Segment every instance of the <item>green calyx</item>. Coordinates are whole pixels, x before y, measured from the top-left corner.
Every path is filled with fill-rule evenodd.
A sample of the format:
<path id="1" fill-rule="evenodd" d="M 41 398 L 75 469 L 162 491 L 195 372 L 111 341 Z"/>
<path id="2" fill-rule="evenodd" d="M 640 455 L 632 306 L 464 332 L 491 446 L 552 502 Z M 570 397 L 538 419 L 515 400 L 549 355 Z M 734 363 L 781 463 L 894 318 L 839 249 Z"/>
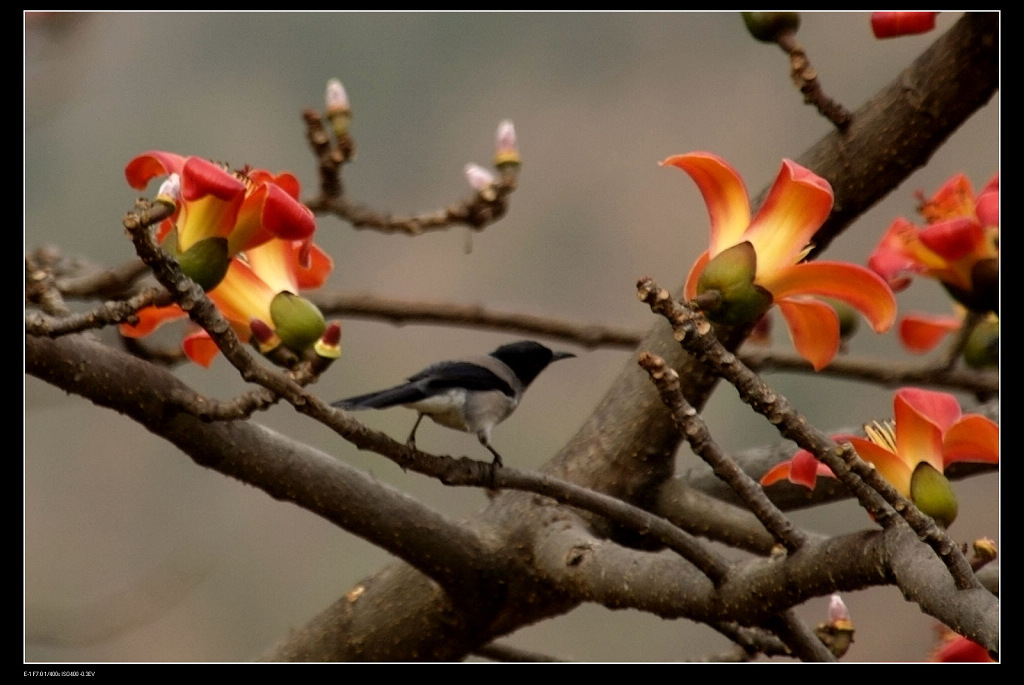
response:
<path id="1" fill-rule="evenodd" d="M 773 300 L 771 293 L 754 283 L 756 272 L 756 254 L 750 242 L 743 242 L 718 254 L 706 265 L 698 280 L 697 290 L 702 310 L 710 321 L 727 325 L 741 325 L 755 322 L 769 309 Z M 719 294 L 716 298 L 707 297 L 713 292 Z"/>
<path id="2" fill-rule="evenodd" d="M 910 487 L 912 500 L 921 512 L 930 516 L 942 527 L 948 527 L 956 518 L 958 511 L 958 504 L 957 499 L 950 483 L 944 475 L 926 462 L 921 462 L 915 469 L 912 475 Z"/>
<path id="3" fill-rule="evenodd" d="M 228 241 L 222 237 L 210 237 L 199 241 L 183 252 L 177 252 L 177 232 L 173 231 L 163 242 L 164 247 L 178 263 L 184 273 L 206 291 L 210 291 L 222 281 L 228 270 L 230 263 L 230 258 L 228 252 Z"/>
<path id="4" fill-rule="evenodd" d="M 787 34 L 795 34 L 800 24 L 800 15 L 796 12 L 741 12 L 742 16 L 747 29 L 753 37 L 762 42 L 777 42 L 780 36 Z"/>

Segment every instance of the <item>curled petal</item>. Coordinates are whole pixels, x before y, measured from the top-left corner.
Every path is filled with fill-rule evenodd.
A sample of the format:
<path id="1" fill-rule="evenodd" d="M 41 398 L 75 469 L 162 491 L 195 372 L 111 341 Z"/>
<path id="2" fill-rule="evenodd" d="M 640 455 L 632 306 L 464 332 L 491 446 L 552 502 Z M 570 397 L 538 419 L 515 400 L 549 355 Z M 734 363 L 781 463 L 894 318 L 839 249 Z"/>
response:
<path id="1" fill-rule="evenodd" d="M 220 166 L 201 158 L 195 157 L 189 157 L 185 162 L 181 175 L 182 182 L 181 195 L 186 202 L 211 197 L 229 203 L 245 194 L 245 185 L 240 179 Z"/>
<path id="2" fill-rule="evenodd" d="M 926 272 L 926 266 L 906 250 L 906 243 L 918 229 L 906 219 L 901 217 L 893 222 L 868 260 L 868 266 L 896 290 L 902 290 L 910 284 L 909 275 Z"/>
<path id="3" fill-rule="evenodd" d="M 220 350 L 206 331 L 200 330 L 192 333 L 186 336 L 183 341 L 183 349 L 186 355 L 194 362 L 204 367 L 208 368 Z"/>
<path id="4" fill-rule="evenodd" d="M 944 465 L 959 462 L 999 463 L 999 428 L 994 422 L 983 416 L 976 414 L 968 414 L 948 430 L 943 438 L 943 455 Z"/>
<path id="5" fill-rule="evenodd" d="M 715 256 L 722 250 L 741 242 L 750 221 L 750 210 L 747 192 L 742 179 L 732 166 L 719 157 L 708 152 L 696 152 L 667 158 L 660 164 L 674 166 L 687 173 L 694 180 L 707 206 L 711 224 L 710 256 Z"/>
<path id="6" fill-rule="evenodd" d="M 815 488 L 817 476 L 834 477 L 830 469 L 819 461 L 809 452 L 801 449 L 791 460 L 778 464 L 763 475 L 760 481 L 762 485 L 767 486 L 784 479 L 811 489 Z"/>
<path id="7" fill-rule="evenodd" d="M 918 235 L 922 244 L 946 261 L 953 262 L 973 253 L 984 249 L 986 238 L 983 228 L 973 217 L 967 218 L 960 217 L 935 223 L 921 229 Z"/>
<path id="8" fill-rule="evenodd" d="M 908 466 L 911 471 L 921 462 L 927 462 L 939 473 L 943 473 L 942 439 L 944 431 L 959 419 L 961 412 L 957 399 L 950 394 L 928 391 L 915 388 L 904 388 L 896 393 L 894 404 L 894 414 L 896 438 L 900 457 Z"/>
<path id="9" fill-rule="evenodd" d="M 307 260 L 308 266 L 303 264 L 303 260 L 301 256 L 296 257 L 297 262 L 296 271 L 296 280 L 299 290 L 306 290 L 317 289 L 325 284 L 333 268 L 333 262 L 330 256 L 314 244 L 309 246 Z M 304 246 L 299 247 L 301 253 Z"/>
<path id="10" fill-rule="evenodd" d="M 918 210 L 928 224 L 948 219 L 960 217 L 973 217 L 975 213 L 975 204 L 973 188 L 968 178 L 960 172 L 947 180 L 931 199 L 923 202 Z"/>
<path id="11" fill-rule="evenodd" d="M 186 159 L 174 153 L 158 151 L 149 151 L 134 158 L 126 165 L 125 172 L 126 179 L 131 187 L 138 190 L 143 190 L 153 178 L 181 172 Z"/>
<path id="12" fill-rule="evenodd" d="M 876 274 L 858 265 L 839 262 L 818 261 L 799 264 L 779 270 L 757 281 L 778 300 L 801 295 L 811 295 L 834 298 L 845 302 L 859 311 L 867 318 L 876 332 L 883 332 L 889 329 L 895 321 L 896 311 L 895 297 L 886 283 Z"/>
<path id="13" fill-rule="evenodd" d="M 821 370 L 833 360 L 838 352 L 840 344 L 840 328 L 838 318 L 833 308 L 824 302 L 810 298 L 790 298 L 776 301 L 789 329 L 794 344 L 799 354 L 809 361 L 816 371 Z"/>
<path id="14" fill-rule="evenodd" d="M 899 328 L 899 337 L 902 343 L 910 352 L 922 354 L 931 350 L 947 335 L 959 329 L 962 325 L 962 319 L 954 316 L 935 316 L 923 314 L 909 314 L 901 320 Z"/>
<path id="15" fill-rule="evenodd" d="M 697 294 L 697 288 L 700 277 L 709 261 L 710 261 L 710 254 L 706 251 L 701 255 L 693 266 L 687 278 L 684 288 L 684 296 L 687 301 L 692 300 Z"/>
<path id="16" fill-rule="evenodd" d="M 236 226 L 231 235 L 231 249 L 233 253 L 260 245 L 274 238 L 286 240 L 307 240 L 313 235 L 316 225 L 312 212 L 283 189 L 276 185 L 267 183 L 257 186 L 245 199 L 238 213 Z"/>
<path id="17" fill-rule="evenodd" d="M 905 408 L 935 424 L 944 432 L 954 425 L 961 417 L 961 408 L 955 397 L 948 393 L 932 391 L 916 388 L 907 387 L 897 391 L 894 401 L 895 417 L 898 423 L 905 415 Z"/>
<path id="18" fill-rule="evenodd" d="M 140 309 L 136 314 L 138 320 L 138 324 L 120 324 L 119 329 L 121 335 L 131 338 L 140 338 L 150 334 L 165 323 L 185 317 L 185 313 L 177 304 L 164 307 L 157 307 L 151 306 Z"/>
<path id="19" fill-rule="evenodd" d="M 775 270 L 798 262 L 815 232 L 820 228 L 831 211 L 833 203 L 833 193 L 829 183 L 809 170 L 788 159 L 783 161 L 781 169 L 764 202 L 758 211 L 744 237 L 754 244 L 758 257 L 759 271 L 770 273 Z"/>
<path id="20" fill-rule="evenodd" d="M 976 208 L 977 218 L 983 227 L 999 227 L 999 205 L 1000 199 L 998 189 L 993 192 L 986 192 L 979 196 Z"/>

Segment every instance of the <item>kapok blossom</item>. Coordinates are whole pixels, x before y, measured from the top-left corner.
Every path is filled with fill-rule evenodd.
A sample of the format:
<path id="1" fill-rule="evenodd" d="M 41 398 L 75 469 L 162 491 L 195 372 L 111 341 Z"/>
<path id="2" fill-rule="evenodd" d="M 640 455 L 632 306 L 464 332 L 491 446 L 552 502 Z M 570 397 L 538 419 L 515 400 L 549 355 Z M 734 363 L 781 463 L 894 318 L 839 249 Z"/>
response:
<path id="1" fill-rule="evenodd" d="M 315 229 L 313 213 L 299 201 L 299 183 L 293 175 L 286 173 L 274 175 L 260 168 L 234 172 L 200 157 L 183 157 L 171 152 L 151 151 L 133 158 L 125 168 L 126 179 L 133 188 L 143 190 L 154 178 L 177 175 L 180 184 L 177 195 L 159 196 L 159 200 L 175 202 L 175 213 L 158 228 L 157 237 L 167 250 L 179 260 L 187 274 L 208 290 L 215 286 L 227 269 L 227 258 L 273 239 L 310 242 Z M 166 239 L 173 235 L 173 242 L 167 244 Z M 196 253 L 191 251 L 205 241 Z"/>
<path id="2" fill-rule="evenodd" d="M 986 648 L 978 643 L 956 633 L 942 624 L 939 629 L 940 644 L 931 652 L 930 661 L 935 662 L 957 663 L 976 662 L 989 663 L 994 661 Z"/>
<path id="3" fill-rule="evenodd" d="M 956 514 L 956 501 L 943 474 L 950 463 L 969 462 L 999 464 L 999 428 L 993 421 L 979 414 L 963 414 L 955 397 L 950 394 L 914 388 L 903 388 L 894 395 L 894 422 L 874 423 L 864 427 L 868 437 L 841 435 L 832 437 L 838 444 L 849 442 L 861 458 L 870 463 L 899 492 L 913 501 L 921 510 L 945 526 L 951 523 Z M 834 477 L 830 469 L 805 450 L 800 450 L 793 458 L 770 469 L 761 479 L 762 485 L 770 485 L 784 479 L 813 489 L 818 476 Z"/>
<path id="4" fill-rule="evenodd" d="M 307 354 L 325 334 L 327 327 L 319 310 L 297 294 L 302 290 L 317 288 L 324 284 L 333 266 L 330 257 L 316 246 L 300 241 L 272 240 L 248 250 L 241 256 L 231 260 L 225 277 L 208 295 L 242 341 L 255 340 L 261 352 L 267 354 L 280 344 L 300 356 Z M 139 323 L 135 325 L 124 324 L 119 328 L 124 336 L 136 338 L 146 336 L 165 323 L 185 317 L 185 312 L 175 305 L 164 307 L 147 307 L 138 312 Z M 184 336 L 183 349 L 188 357 L 202 366 L 209 366 L 218 352 L 217 346 L 206 331 L 198 329 Z M 253 328 L 271 333 L 254 339 Z"/>
<path id="5" fill-rule="evenodd" d="M 879 39 L 926 33 L 934 29 L 936 24 L 937 11 L 891 11 L 887 12 L 873 12 L 871 16 L 871 26 L 875 37 Z"/>
<path id="6" fill-rule="evenodd" d="M 790 160 L 783 160 L 780 172 L 760 209 L 752 219 L 746 187 L 736 170 L 719 157 L 707 152 L 696 152 L 667 158 L 661 163 L 679 168 L 695 181 L 708 207 L 711 224 L 710 247 L 693 266 L 684 288 L 688 301 L 707 293 L 721 298 L 705 297 L 700 306 L 710 320 L 731 325 L 755 322 L 773 305 L 777 305 L 786 321 L 797 351 L 819 371 L 836 356 L 840 346 L 840 326 L 834 309 L 819 298 L 829 297 L 845 302 L 862 313 L 876 332 L 886 331 L 894 322 L 896 310 L 894 295 L 882 279 L 864 267 L 848 263 L 823 261 L 803 262 L 812 247 L 810 240 L 832 211 L 833 195 L 829 182 Z"/>
<path id="7" fill-rule="evenodd" d="M 868 260 L 870 268 L 887 280 L 895 291 L 908 287 L 912 275 L 918 274 L 939 280 L 956 300 L 971 310 L 981 312 L 998 311 L 999 211 L 999 177 L 997 173 L 976 197 L 969 180 L 962 174 L 957 174 L 943 185 L 931 200 L 922 200 L 919 212 L 928 224 L 920 228 L 901 216 L 894 221 Z"/>

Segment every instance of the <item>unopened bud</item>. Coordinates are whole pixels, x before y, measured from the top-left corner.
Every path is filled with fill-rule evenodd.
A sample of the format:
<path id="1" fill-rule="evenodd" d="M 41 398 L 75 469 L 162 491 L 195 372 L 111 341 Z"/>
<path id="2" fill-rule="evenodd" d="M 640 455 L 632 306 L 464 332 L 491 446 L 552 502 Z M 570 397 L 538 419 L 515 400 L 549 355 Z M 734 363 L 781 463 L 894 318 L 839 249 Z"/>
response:
<path id="1" fill-rule="evenodd" d="M 341 336 L 341 324 L 337 321 L 332 321 L 327 324 L 327 327 L 322 337 L 314 344 L 314 350 L 318 357 L 329 359 L 337 359 L 341 354 L 341 348 L 340 344 Z"/>
<path id="2" fill-rule="evenodd" d="M 323 315 L 317 307 L 307 300 L 290 292 L 282 291 L 273 298 L 270 305 L 270 311 L 275 330 L 285 346 L 295 352 L 301 354 L 320 339 L 327 327 Z"/>
<path id="3" fill-rule="evenodd" d="M 280 346 L 282 342 L 271 326 L 257 318 L 250 320 L 250 329 L 252 333 L 252 341 L 253 345 L 261 354 L 265 355 Z"/>
<path id="4" fill-rule="evenodd" d="M 853 625 L 850 617 L 849 610 L 838 593 L 833 593 L 830 597 L 828 611 L 828 619 L 829 623 L 835 626 L 852 629 Z"/>
<path id="5" fill-rule="evenodd" d="M 336 138 L 340 139 L 347 136 L 351 119 L 351 110 L 348 95 L 339 79 L 333 78 L 327 82 L 325 98 L 325 108 L 326 114 Z"/>
<path id="6" fill-rule="evenodd" d="M 518 147 L 516 134 L 513 122 L 507 119 L 500 122 L 496 134 L 495 159 L 495 166 L 500 169 L 507 167 L 514 167 L 521 164 L 521 159 Z"/>
<path id="7" fill-rule="evenodd" d="M 483 194 L 490 191 L 493 196 L 493 187 L 497 180 L 493 173 L 481 166 L 473 163 L 467 163 L 464 168 L 464 172 L 467 180 L 470 186 L 479 193 Z"/>

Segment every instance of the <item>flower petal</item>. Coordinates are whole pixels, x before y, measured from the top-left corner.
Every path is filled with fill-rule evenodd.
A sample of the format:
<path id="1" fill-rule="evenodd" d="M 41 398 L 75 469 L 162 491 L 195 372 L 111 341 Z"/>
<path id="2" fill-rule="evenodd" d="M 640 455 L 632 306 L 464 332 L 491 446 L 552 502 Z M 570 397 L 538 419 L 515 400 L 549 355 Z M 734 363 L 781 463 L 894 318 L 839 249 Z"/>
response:
<path id="1" fill-rule="evenodd" d="M 908 497 L 910 496 L 910 486 L 913 469 L 902 456 L 894 453 L 887 449 L 864 438 L 850 436 L 848 440 L 861 458 L 875 466 L 880 475 L 902 494 Z"/>
<path id="2" fill-rule="evenodd" d="M 893 290 L 903 290 L 910 284 L 910 275 L 926 272 L 927 266 L 908 251 L 906 247 L 908 241 L 917 239 L 914 235 L 918 229 L 905 218 L 900 217 L 893 222 L 868 259 L 868 267 L 885 280 Z"/>
<path id="3" fill-rule="evenodd" d="M 204 367 L 208 368 L 219 351 L 219 349 L 207 332 L 203 330 L 198 330 L 186 336 L 183 341 L 183 349 L 186 355 L 194 362 Z"/>
<path id="4" fill-rule="evenodd" d="M 894 399 L 894 405 L 895 417 L 898 423 L 904 406 L 935 424 L 944 432 L 953 426 L 961 417 L 962 412 L 959 403 L 955 397 L 948 393 L 926 390 L 918 388 L 905 387 L 896 392 Z"/>
<path id="5" fill-rule="evenodd" d="M 129 324 L 120 324 L 119 329 L 121 335 L 131 338 L 140 338 L 150 334 L 165 323 L 185 317 L 186 313 L 176 304 L 164 307 L 147 306 L 137 311 L 138 323 L 133 325 Z"/>
<path id="6" fill-rule="evenodd" d="M 698 259 L 691 269 L 686 281 L 684 288 L 684 296 L 687 301 L 692 300 L 697 294 L 697 288 L 700 277 L 704 269 L 710 260 L 710 254 L 706 250 Z"/>
<path id="7" fill-rule="evenodd" d="M 895 321 L 896 311 L 895 297 L 886 283 L 875 273 L 861 266 L 842 262 L 817 261 L 798 264 L 768 274 L 762 279 L 759 274 L 757 282 L 771 292 L 777 300 L 799 295 L 812 295 L 835 298 L 843 301 L 861 312 L 868 320 L 876 332 L 883 332 L 889 329 Z"/>
<path id="8" fill-rule="evenodd" d="M 809 452 L 805 450 L 799 450 L 792 459 L 776 465 L 763 475 L 759 482 L 764 486 L 768 486 L 785 478 L 796 484 L 803 485 L 810 489 L 814 489 L 817 476 L 834 477 L 834 475 L 828 467 L 820 462 Z"/>
<path id="9" fill-rule="evenodd" d="M 174 173 L 180 174 L 186 159 L 174 153 L 158 151 L 149 151 L 134 158 L 126 165 L 125 172 L 126 179 L 131 187 L 138 190 L 143 190 L 153 178 L 164 176 Z"/>
<path id="10" fill-rule="evenodd" d="M 239 211 L 235 228 L 231 235 L 231 251 L 238 252 L 260 245 L 274 238 L 289 240 L 307 240 L 314 234 L 316 226 L 312 212 L 289 194 L 287 190 L 271 183 L 257 185 L 246 197 Z"/>
<path id="11" fill-rule="evenodd" d="M 824 302 L 810 298 L 790 298 L 775 301 L 787 323 L 793 342 L 799 354 L 809 361 L 816 371 L 821 370 L 833 360 L 838 352 L 840 344 L 840 330 L 838 318 L 833 308 Z"/>
<path id="12" fill-rule="evenodd" d="M 960 418 L 961 411 L 956 398 L 946 393 L 935 392 L 914 388 L 904 388 L 897 392 L 894 401 L 894 412 L 896 443 L 900 458 L 905 462 L 911 472 L 920 462 L 928 462 L 939 474 L 943 472 L 942 440 L 944 431 Z"/>
<path id="13" fill-rule="evenodd" d="M 820 228 L 831 211 L 833 203 L 833 192 L 828 181 L 790 160 L 784 159 L 779 173 L 764 202 L 759 209 L 743 238 L 753 243 L 758 256 L 759 272 L 768 274 L 777 269 L 796 264 L 816 231 Z"/>
<path id="14" fill-rule="evenodd" d="M 999 463 L 999 427 L 993 421 L 979 414 L 968 414 L 950 428 L 943 437 L 943 455 L 944 465 L 959 462 Z"/>
<path id="15" fill-rule="evenodd" d="M 962 325 L 962 319 L 954 316 L 936 316 L 924 314 L 909 314 L 900 321 L 899 330 L 899 337 L 902 344 L 911 352 L 921 354 L 931 350 L 949 333 L 960 329 Z"/>
<path id="16" fill-rule="evenodd" d="M 710 257 L 715 256 L 721 251 L 742 241 L 750 221 L 750 211 L 748 195 L 742 179 L 732 166 L 719 157 L 707 152 L 696 152 L 667 158 L 660 164 L 675 166 L 688 174 L 697 185 L 707 206 L 711 224 Z"/>
<path id="17" fill-rule="evenodd" d="M 973 217 L 968 218 L 958 217 L 934 223 L 921 229 L 918 235 L 922 244 L 946 261 L 951 262 L 961 259 L 977 251 L 982 254 L 985 250 L 986 235 L 981 226 Z"/>
<path id="18" fill-rule="evenodd" d="M 325 284 L 333 268 L 333 262 L 330 256 L 321 249 L 315 245 L 310 245 L 308 252 L 308 266 L 304 266 L 302 256 L 303 247 L 301 244 L 298 249 L 300 254 L 296 256 L 297 263 L 296 274 L 297 285 L 300 290 L 308 290 L 320 288 Z"/>

